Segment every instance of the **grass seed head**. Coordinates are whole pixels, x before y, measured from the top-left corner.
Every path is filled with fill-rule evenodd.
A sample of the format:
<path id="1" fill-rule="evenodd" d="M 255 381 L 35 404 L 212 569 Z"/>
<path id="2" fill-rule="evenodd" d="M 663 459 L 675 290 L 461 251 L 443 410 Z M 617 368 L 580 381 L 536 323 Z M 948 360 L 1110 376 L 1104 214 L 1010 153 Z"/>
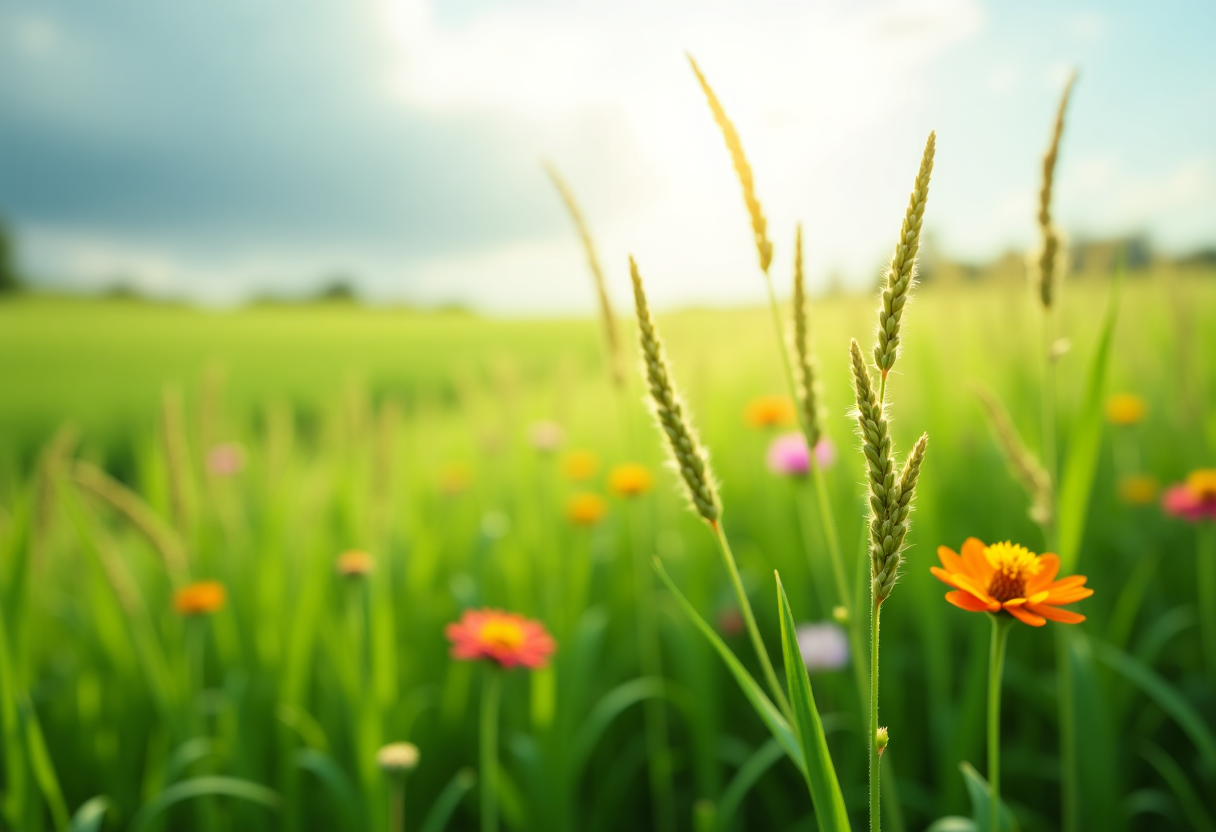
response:
<path id="1" fill-rule="evenodd" d="M 1060 275 L 1062 244 L 1061 235 L 1053 223 L 1051 213 L 1051 203 L 1055 170 L 1066 110 L 1076 75 L 1075 70 L 1069 77 L 1060 101 L 1050 144 L 1043 158 L 1042 167 L 1042 179 L 1039 197 L 1038 221 L 1042 243 L 1035 262 L 1041 303 L 1045 310 L 1052 307 L 1055 295 L 1055 284 Z"/>
<path id="2" fill-rule="evenodd" d="M 687 495 L 695 511 L 712 526 L 716 526 L 721 509 L 713 474 L 709 467 L 708 454 L 685 418 L 683 406 L 670 378 L 660 339 L 648 306 L 643 285 L 635 261 L 630 257 L 630 271 L 634 292 L 639 331 L 639 342 L 643 363 L 642 369 L 649 389 L 653 413 L 667 439 L 672 462 L 687 487 Z"/>
<path id="3" fill-rule="evenodd" d="M 692 56 L 687 55 L 689 62 L 705 95 L 714 118 L 721 131 L 742 189 L 745 203 L 749 214 L 761 269 L 767 273 L 772 259 L 772 246 L 767 237 L 767 224 L 755 192 L 752 170 L 745 156 L 738 133 Z"/>
<path id="4" fill-rule="evenodd" d="M 916 277 L 916 258 L 918 253 L 923 220 L 935 155 L 935 133 L 931 132 L 926 143 L 896 246 L 886 273 L 885 285 L 882 293 L 874 355 L 875 364 L 885 379 L 895 362 L 898 354 L 902 316 Z"/>
<path id="5" fill-rule="evenodd" d="M 796 233 L 793 305 L 794 317 L 794 337 L 800 388 L 798 392 L 803 421 L 808 443 L 811 447 L 817 446 L 822 436 L 822 420 L 816 362 L 810 348 L 809 337 L 809 305 L 806 294 L 802 255 L 802 231 L 800 223 Z"/>

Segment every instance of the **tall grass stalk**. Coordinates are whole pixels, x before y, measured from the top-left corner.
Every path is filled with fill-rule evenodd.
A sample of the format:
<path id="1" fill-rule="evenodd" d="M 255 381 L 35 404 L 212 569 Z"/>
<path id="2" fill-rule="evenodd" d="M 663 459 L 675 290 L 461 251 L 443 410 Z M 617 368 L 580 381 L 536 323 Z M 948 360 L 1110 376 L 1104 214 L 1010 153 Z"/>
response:
<path id="1" fill-rule="evenodd" d="M 987 729 L 988 755 L 988 779 L 991 790 L 989 832 L 999 832 L 1001 811 L 1000 756 L 1000 725 L 1001 683 L 1009 630 L 1013 620 L 1007 613 L 988 614 L 992 624 L 989 664 Z"/>

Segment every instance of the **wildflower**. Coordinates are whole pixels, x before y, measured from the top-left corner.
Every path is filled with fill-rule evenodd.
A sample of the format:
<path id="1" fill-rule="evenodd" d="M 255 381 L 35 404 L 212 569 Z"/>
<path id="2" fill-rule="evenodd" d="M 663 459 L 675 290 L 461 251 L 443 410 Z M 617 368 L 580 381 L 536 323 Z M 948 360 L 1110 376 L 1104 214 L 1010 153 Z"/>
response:
<path id="1" fill-rule="evenodd" d="M 567 453 L 563 458 L 562 462 L 563 472 L 568 479 L 575 481 L 584 481 L 594 477 L 599 467 L 599 458 L 593 451 L 582 449 L 575 449 Z"/>
<path id="2" fill-rule="evenodd" d="M 336 559 L 336 569 L 343 577 L 357 578 L 365 576 L 374 570 L 374 560 L 371 555 L 364 551 L 352 550 L 343 553 Z"/>
<path id="3" fill-rule="evenodd" d="M 394 742 L 384 746 L 377 752 L 376 757 L 377 764 L 385 773 L 397 775 L 406 773 L 413 770 L 418 764 L 420 755 L 418 749 L 414 744 L 407 742 Z"/>
<path id="4" fill-rule="evenodd" d="M 467 489 L 472 479 L 472 473 L 468 466 L 459 462 L 445 464 L 439 473 L 439 483 L 440 489 L 446 496 L 456 496 Z"/>
<path id="5" fill-rule="evenodd" d="M 1106 404 L 1106 412 L 1108 420 L 1115 425 L 1127 426 L 1134 425 L 1142 421 L 1147 411 L 1147 404 L 1143 398 L 1133 394 L 1123 393 L 1110 396 Z"/>
<path id="6" fill-rule="evenodd" d="M 489 608 L 479 610 L 465 610 L 460 621 L 448 625 L 445 631 L 446 636 L 452 643 L 452 657 L 462 660 L 488 659 L 507 669 L 521 665 L 533 669 L 542 668 L 547 664 L 548 658 L 556 649 L 556 644 L 540 622 L 527 619 L 519 615 Z"/>
<path id="7" fill-rule="evenodd" d="M 756 398 L 749 402 L 745 411 L 745 419 L 748 425 L 757 428 L 764 428 L 794 424 L 795 418 L 795 410 L 792 401 L 785 396 L 767 395 Z"/>
<path id="8" fill-rule="evenodd" d="M 653 485 L 653 478 L 646 466 L 636 463 L 624 463 L 614 467 L 609 474 L 609 487 L 617 495 L 623 497 L 631 497 L 640 495 L 649 491 Z"/>
<path id="9" fill-rule="evenodd" d="M 559 424 L 550 420 L 541 420 L 533 423 L 529 428 L 528 436 L 530 444 L 538 451 L 544 453 L 553 453 L 561 446 L 564 440 L 564 430 Z"/>
<path id="10" fill-rule="evenodd" d="M 849 644 L 844 630 L 838 624 L 831 622 L 814 623 L 797 626 L 796 635 L 800 653 L 808 671 L 835 670 L 847 665 L 849 658 Z"/>
<path id="11" fill-rule="evenodd" d="M 246 455 L 242 446 L 234 442 L 224 442 L 216 445 L 209 449 L 206 459 L 206 467 L 208 472 L 215 476 L 232 476 L 239 473 L 246 467 Z"/>
<path id="12" fill-rule="evenodd" d="M 215 581 L 203 581 L 190 584 L 180 589 L 175 593 L 173 601 L 175 610 L 182 616 L 193 616 L 213 613 L 219 611 L 224 607 L 226 599 L 226 590 L 222 583 Z"/>
<path id="13" fill-rule="evenodd" d="M 975 538 L 968 538 L 962 548 L 962 557 L 944 545 L 937 549 L 943 568 L 931 567 L 931 572 L 943 582 L 956 588 L 945 596 L 947 601 L 965 610 L 975 612 L 998 612 L 1002 609 L 1024 623 L 1033 626 L 1043 626 L 1047 619 L 1073 624 L 1086 620 L 1084 616 L 1058 607 L 1081 600 L 1093 594 L 1093 590 L 1085 587 L 1086 576 L 1072 576 L 1054 581 L 1060 565 L 1058 557 L 1053 554 L 1036 555 L 1023 547 L 1009 542 L 986 545 Z"/>
<path id="14" fill-rule="evenodd" d="M 576 525 L 585 526 L 592 526 L 599 522 L 607 512 L 607 503 L 600 495 L 589 492 L 581 492 L 573 495 L 567 504 L 567 518 Z"/>
<path id="15" fill-rule="evenodd" d="M 804 435 L 800 432 L 791 432 L 777 437 L 771 442 L 766 455 L 767 465 L 772 473 L 783 476 L 802 476 L 808 474 L 810 467 L 810 457 Z M 821 468 L 830 466 L 835 458 L 835 448 L 830 439 L 823 437 L 815 447 L 815 458 Z"/>
<path id="16" fill-rule="evenodd" d="M 1133 505 L 1146 505 L 1154 501 L 1159 491 L 1159 484 L 1154 476 L 1142 474 L 1132 474 L 1121 477 L 1118 483 L 1118 493 L 1121 500 L 1126 503 Z"/>
<path id="17" fill-rule="evenodd" d="M 1194 522 L 1204 519 L 1216 520 L 1216 468 L 1192 471 L 1188 476 L 1185 482 L 1169 487 L 1163 497 L 1163 507 L 1167 513 Z"/>

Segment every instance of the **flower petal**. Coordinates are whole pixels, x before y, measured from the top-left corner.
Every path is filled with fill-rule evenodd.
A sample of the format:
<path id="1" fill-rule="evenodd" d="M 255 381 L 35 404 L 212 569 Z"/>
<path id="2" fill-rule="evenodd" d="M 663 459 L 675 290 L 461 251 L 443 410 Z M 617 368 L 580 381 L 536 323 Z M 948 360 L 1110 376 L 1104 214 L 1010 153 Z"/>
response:
<path id="1" fill-rule="evenodd" d="M 1045 605 L 1039 605 L 1026 608 L 1029 610 L 1045 618 L 1067 624 L 1074 624 L 1079 623 L 1085 620 L 1085 616 L 1071 611 Z"/>
<path id="2" fill-rule="evenodd" d="M 1044 626 L 1046 622 L 1045 618 L 1028 611 L 1021 606 L 1005 607 L 1008 612 L 1020 621 L 1031 626 L 1038 627 Z"/>
<path id="3" fill-rule="evenodd" d="M 1041 588 L 1050 590 L 1054 592 L 1057 591 L 1081 586 L 1086 583 L 1088 577 L 1081 575 L 1075 575 L 1051 583 Z"/>
<path id="4" fill-rule="evenodd" d="M 964 542 L 962 549 L 962 560 L 966 567 L 967 573 L 974 577 L 979 585 L 987 585 L 994 572 L 985 555 L 985 544 L 977 538 L 971 537 Z"/>
<path id="5" fill-rule="evenodd" d="M 1074 603 L 1089 597 L 1094 594 L 1093 590 L 1086 587 L 1081 587 L 1061 592 L 1051 592 L 1043 603 L 1051 605 L 1064 605 Z"/>
<path id="6" fill-rule="evenodd" d="M 1045 587 L 1052 582 L 1058 573 L 1060 566 L 1060 561 L 1057 555 L 1050 553 L 1046 553 L 1039 556 L 1040 571 L 1027 582 L 1026 590 L 1029 595 Z"/>
<path id="7" fill-rule="evenodd" d="M 945 599 L 950 603 L 962 609 L 972 612 L 982 612 L 995 611 L 1000 606 L 994 601 L 990 604 L 968 592 L 956 590 L 946 594 Z"/>
<path id="8" fill-rule="evenodd" d="M 937 550 L 938 556 L 941 563 L 947 572 L 961 572 L 965 570 L 964 564 L 958 554 L 953 550 L 945 546 L 939 546 Z"/>

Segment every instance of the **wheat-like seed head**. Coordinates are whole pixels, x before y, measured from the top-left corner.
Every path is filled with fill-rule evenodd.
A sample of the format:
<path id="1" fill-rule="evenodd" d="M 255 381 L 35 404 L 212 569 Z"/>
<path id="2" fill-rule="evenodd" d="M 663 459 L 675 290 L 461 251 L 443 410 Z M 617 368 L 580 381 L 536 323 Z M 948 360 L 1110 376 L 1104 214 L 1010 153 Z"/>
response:
<path id="1" fill-rule="evenodd" d="M 624 373 L 622 355 L 615 318 L 606 288 L 606 282 L 588 226 L 571 191 L 555 167 L 546 161 L 543 166 L 558 191 L 569 214 L 575 225 L 582 242 L 595 285 L 604 329 L 612 380 L 619 387 L 624 386 Z"/>
<path id="2" fill-rule="evenodd" d="M 1046 525 L 1052 521 L 1054 500 L 1051 479 L 1039 461 L 1027 448 L 1006 410 L 992 392 L 981 386 L 975 386 L 975 392 L 984 410 L 1008 465 L 1032 501 L 1030 516 L 1038 523 Z"/>
<path id="3" fill-rule="evenodd" d="M 752 170 L 745 156 L 738 133 L 692 56 L 687 55 L 689 62 L 705 95 L 713 116 L 721 131 L 743 191 L 744 200 L 750 216 L 754 239 L 757 249 L 761 269 L 767 273 L 772 259 L 772 246 L 767 237 L 767 224 L 755 192 Z"/>
<path id="4" fill-rule="evenodd" d="M 879 315 L 876 344 L 874 348 L 874 361 L 884 380 L 896 361 L 900 339 L 900 329 L 903 312 L 916 276 L 915 268 L 923 219 L 935 155 L 935 133 L 931 132 L 927 141 L 901 229 L 900 236 L 887 271 Z"/>
<path id="5" fill-rule="evenodd" d="M 687 495 L 694 510 L 712 526 L 716 526 L 721 513 L 721 508 L 713 475 L 709 467 L 708 455 L 686 419 L 683 406 L 671 380 L 658 333 L 649 309 L 643 285 L 635 262 L 630 256 L 630 272 L 634 291 L 644 375 L 648 384 L 654 415 L 666 437 L 673 463 L 687 487 Z"/>
<path id="6" fill-rule="evenodd" d="M 1059 104 L 1050 145 L 1043 158 L 1042 169 L 1042 180 L 1039 198 L 1038 222 L 1041 235 L 1041 248 L 1037 260 L 1038 281 L 1041 302 L 1045 310 L 1053 305 L 1061 245 L 1060 236 L 1052 221 L 1051 204 L 1055 168 L 1064 124 L 1064 117 L 1076 75 L 1074 70 L 1067 82 Z"/>
<path id="7" fill-rule="evenodd" d="M 909 455 L 899 476 L 895 472 L 894 452 L 883 404 L 879 402 L 868 367 L 858 344 L 854 339 L 849 346 L 856 402 L 856 415 L 865 458 L 870 509 L 869 542 L 872 589 L 876 602 L 880 603 L 889 596 L 897 579 L 906 537 L 910 524 L 911 505 L 927 445 L 927 435 L 922 435 Z"/>
<path id="8" fill-rule="evenodd" d="M 794 318 L 794 337 L 800 385 L 800 403 L 808 443 L 813 450 L 822 436 L 822 416 L 820 407 L 816 360 L 810 350 L 809 335 L 809 305 L 806 294 L 802 255 L 802 229 L 799 223 L 796 234 L 793 304 Z"/>

